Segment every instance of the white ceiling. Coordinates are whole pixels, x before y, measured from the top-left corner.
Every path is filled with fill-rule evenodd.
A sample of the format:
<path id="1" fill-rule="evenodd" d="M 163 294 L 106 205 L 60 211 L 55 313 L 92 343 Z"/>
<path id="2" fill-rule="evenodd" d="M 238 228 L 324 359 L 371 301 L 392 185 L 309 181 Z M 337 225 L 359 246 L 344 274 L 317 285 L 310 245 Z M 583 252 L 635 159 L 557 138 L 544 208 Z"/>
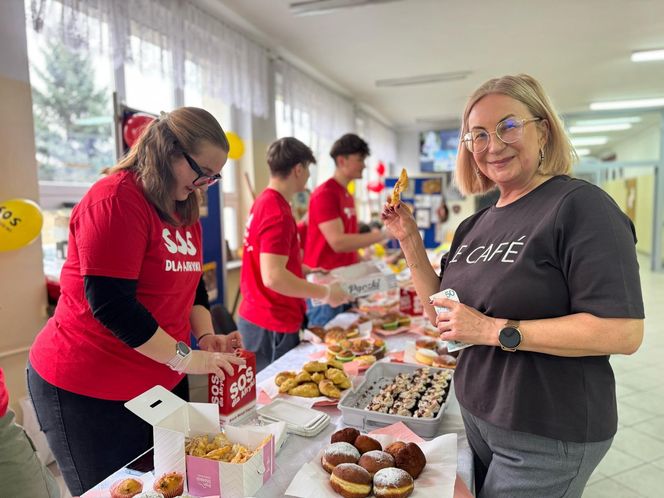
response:
<path id="1" fill-rule="evenodd" d="M 635 64 L 630 61 L 631 51 L 664 47 L 664 0 L 478 0 L 474 2 L 439 0 L 407 0 L 343 10 L 323 15 L 294 17 L 287 7 L 293 0 L 199 0 L 203 7 L 229 18 L 256 39 L 290 60 L 298 60 L 317 74 L 320 79 L 373 109 L 395 128 L 432 128 L 437 123 L 457 121 L 468 95 L 480 84 L 491 77 L 520 72 L 530 73 L 542 82 L 561 113 L 587 112 L 590 101 L 664 96 L 664 61 Z M 459 71 L 473 71 L 465 80 L 394 88 L 377 88 L 375 80 Z"/>

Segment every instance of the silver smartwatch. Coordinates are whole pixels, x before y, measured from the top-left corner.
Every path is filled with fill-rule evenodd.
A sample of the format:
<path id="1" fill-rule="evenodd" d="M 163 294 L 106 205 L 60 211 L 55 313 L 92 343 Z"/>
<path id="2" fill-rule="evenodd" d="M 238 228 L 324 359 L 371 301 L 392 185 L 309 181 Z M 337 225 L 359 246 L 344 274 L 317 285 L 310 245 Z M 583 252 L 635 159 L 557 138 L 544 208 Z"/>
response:
<path id="1" fill-rule="evenodd" d="M 186 364 L 186 360 L 191 353 L 191 349 L 186 343 L 182 341 L 177 341 L 175 348 L 175 355 L 166 363 L 170 368 L 174 370 L 179 371 L 181 365 Z"/>

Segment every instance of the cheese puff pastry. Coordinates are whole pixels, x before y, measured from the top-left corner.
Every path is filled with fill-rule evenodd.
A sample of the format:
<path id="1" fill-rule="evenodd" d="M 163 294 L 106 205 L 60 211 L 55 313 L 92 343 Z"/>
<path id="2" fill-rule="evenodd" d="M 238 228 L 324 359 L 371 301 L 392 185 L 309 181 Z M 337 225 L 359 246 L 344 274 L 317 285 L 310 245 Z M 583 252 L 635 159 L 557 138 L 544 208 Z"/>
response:
<path id="1" fill-rule="evenodd" d="M 298 385 L 298 383 L 293 377 L 292 379 L 288 379 L 282 383 L 279 387 L 279 392 L 281 393 L 285 393 L 287 392 Z"/>
<path id="2" fill-rule="evenodd" d="M 395 184 L 393 192 L 391 197 L 390 204 L 392 206 L 398 205 L 401 199 L 401 193 L 407 189 L 409 181 L 408 176 L 406 170 L 402 168 L 400 176 Z"/>
<path id="3" fill-rule="evenodd" d="M 319 382 L 319 389 L 322 394 L 331 398 L 339 399 L 341 395 L 341 392 L 334 384 L 331 380 L 326 379 Z"/>
<path id="4" fill-rule="evenodd" d="M 296 377 L 296 373 L 291 371 L 283 371 L 285 372 L 280 372 L 275 378 L 275 383 L 278 387 L 279 386 L 285 381 L 289 379 L 294 378 Z"/>
<path id="5" fill-rule="evenodd" d="M 312 377 L 310 373 L 306 371 L 302 371 L 295 377 L 295 381 L 299 384 L 306 382 L 310 382 L 312 381 Z"/>
<path id="6" fill-rule="evenodd" d="M 320 392 L 318 387 L 315 383 L 311 382 L 307 382 L 294 387 L 288 391 L 288 394 L 296 396 L 305 397 L 316 397 L 320 396 Z"/>
<path id="7" fill-rule="evenodd" d="M 316 361 L 310 361 L 303 366 L 303 370 L 304 370 L 310 373 L 320 372 L 324 372 L 327 368 L 327 364 L 322 362 Z"/>

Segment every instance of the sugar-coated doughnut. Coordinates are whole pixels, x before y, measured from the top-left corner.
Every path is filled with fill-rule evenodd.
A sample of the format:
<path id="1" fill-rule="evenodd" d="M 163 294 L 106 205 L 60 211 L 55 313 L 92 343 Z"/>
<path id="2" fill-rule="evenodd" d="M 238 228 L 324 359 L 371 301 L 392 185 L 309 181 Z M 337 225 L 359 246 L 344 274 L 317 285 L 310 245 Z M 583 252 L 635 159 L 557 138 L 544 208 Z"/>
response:
<path id="1" fill-rule="evenodd" d="M 345 498 L 364 498 L 370 495 L 372 488 L 372 477 L 365 469 L 356 464 L 350 463 L 343 463 L 335 467 L 330 478 L 330 484 L 335 491 Z"/>
<path id="2" fill-rule="evenodd" d="M 373 490 L 376 497 L 381 498 L 405 498 L 411 495 L 414 489 L 414 482 L 412 476 L 404 470 L 392 467 L 379 470 L 374 476 L 373 481 Z"/>
<path id="3" fill-rule="evenodd" d="M 395 465 L 395 461 L 392 455 L 384 451 L 376 450 L 372 450 L 363 454 L 357 464 L 364 468 L 373 476 L 378 471 L 385 468 L 394 467 Z"/>
<path id="4" fill-rule="evenodd" d="M 321 461 L 323 467 L 328 473 L 332 473 L 333 469 L 338 465 L 344 463 L 357 463 L 360 457 L 359 451 L 352 445 L 346 442 L 337 442 L 328 446 L 324 451 Z"/>

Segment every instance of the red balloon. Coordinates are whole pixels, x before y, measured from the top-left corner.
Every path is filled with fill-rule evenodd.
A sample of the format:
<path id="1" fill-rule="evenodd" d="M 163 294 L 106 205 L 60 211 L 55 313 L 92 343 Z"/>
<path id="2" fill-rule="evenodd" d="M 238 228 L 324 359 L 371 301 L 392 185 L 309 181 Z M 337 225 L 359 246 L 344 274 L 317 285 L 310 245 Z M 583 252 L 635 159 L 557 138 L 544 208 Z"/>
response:
<path id="1" fill-rule="evenodd" d="M 386 170 L 385 164 L 381 161 L 377 164 L 376 171 L 377 172 L 379 176 L 383 176 L 385 174 Z"/>
<path id="2" fill-rule="evenodd" d="M 373 192 L 380 193 L 385 188 L 383 183 L 382 183 L 378 181 L 372 181 L 367 184 L 367 189 Z"/>
<path id="3" fill-rule="evenodd" d="M 149 115 L 137 113 L 132 115 L 125 121 L 123 129 L 123 135 L 125 142 L 129 147 L 133 146 L 145 129 L 155 118 Z"/>

